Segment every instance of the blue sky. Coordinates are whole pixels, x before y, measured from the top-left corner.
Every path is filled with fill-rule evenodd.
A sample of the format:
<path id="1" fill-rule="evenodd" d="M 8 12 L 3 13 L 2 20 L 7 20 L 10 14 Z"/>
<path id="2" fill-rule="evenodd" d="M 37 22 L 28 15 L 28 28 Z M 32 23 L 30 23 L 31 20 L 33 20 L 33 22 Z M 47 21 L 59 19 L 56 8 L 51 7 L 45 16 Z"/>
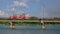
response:
<path id="1" fill-rule="evenodd" d="M 23 13 L 28 14 L 31 16 L 35 16 L 40 18 L 44 17 L 47 18 L 60 17 L 60 0 L 0 0 L 0 17 L 9 17 L 11 15 L 21 13 L 19 14 Z"/>

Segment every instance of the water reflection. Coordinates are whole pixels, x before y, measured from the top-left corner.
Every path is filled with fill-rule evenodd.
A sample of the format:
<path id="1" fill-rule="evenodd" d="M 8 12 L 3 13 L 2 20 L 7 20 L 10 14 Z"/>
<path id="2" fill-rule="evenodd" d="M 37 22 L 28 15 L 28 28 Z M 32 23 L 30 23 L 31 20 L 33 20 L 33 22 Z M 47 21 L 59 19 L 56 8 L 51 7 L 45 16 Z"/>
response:
<path id="1" fill-rule="evenodd" d="M 46 29 L 42 30 L 40 26 L 15 26 L 15 28 L 11 29 L 7 26 L 0 26 L 0 33 L 3 34 L 59 34 L 60 32 L 60 26 L 46 26 Z"/>

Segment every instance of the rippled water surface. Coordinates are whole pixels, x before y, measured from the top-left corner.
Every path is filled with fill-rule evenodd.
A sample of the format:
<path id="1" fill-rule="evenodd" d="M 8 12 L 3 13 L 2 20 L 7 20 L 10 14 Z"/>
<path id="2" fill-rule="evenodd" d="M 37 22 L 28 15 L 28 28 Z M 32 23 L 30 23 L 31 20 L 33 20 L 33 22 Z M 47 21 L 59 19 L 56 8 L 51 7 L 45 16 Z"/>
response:
<path id="1" fill-rule="evenodd" d="M 15 26 L 15 28 L 11 29 L 10 30 L 9 26 L 0 26 L 0 34 L 60 34 L 60 26 L 46 26 L 46 29 L 43 30 L 43 28 L 42 30 L 40 26 Z"/>

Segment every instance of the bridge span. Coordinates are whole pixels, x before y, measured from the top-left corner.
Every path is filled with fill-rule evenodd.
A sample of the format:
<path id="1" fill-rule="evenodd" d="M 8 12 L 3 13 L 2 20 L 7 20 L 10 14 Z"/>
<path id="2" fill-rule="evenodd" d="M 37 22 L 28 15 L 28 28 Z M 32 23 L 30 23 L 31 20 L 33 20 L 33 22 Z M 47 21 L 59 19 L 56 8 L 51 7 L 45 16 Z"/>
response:
<path id="1" fill-rule="evenodd" d="M 41 20 L 0 20 L 0 21 L 4 21 L 5 22 L 6 21 L 7 22 L 11 21 L 16 22 L 41 22 Z M 60 22 L 60 20 L 43 20 L 43 22 Z"/>
<path id="2" fill-rule="evenodd" d="M 11 23 L 10 24 L 10 28 L 13 28 L 14 24 L 13 26 L 14 23 L 12 22 L 39 22 L 43 25 L 41 25 L 42 29 L 45 29 L 45 24 L 43 23 L 48 22 L 60 22 L 60 20 L 44 20 L 42 21 L 44 22 L 40 22 L 43 20 L 1 20 L 0 21 L 4 22 L 2 21 L 7 22 Z"/>

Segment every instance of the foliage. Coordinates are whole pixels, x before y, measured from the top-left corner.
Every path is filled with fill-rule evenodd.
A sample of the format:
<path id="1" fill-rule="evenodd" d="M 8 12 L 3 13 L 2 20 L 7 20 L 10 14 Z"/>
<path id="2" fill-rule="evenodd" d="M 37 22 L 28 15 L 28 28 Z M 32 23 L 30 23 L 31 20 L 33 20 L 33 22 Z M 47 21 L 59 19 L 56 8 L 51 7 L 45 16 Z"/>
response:
<path id="1" fill-rule="evenodd" d="M 32 16 L 31 15 L 30 19 L 38 19 L 38 17 Z"/>
<path id="2" fill-rule="evenodd" d="M 20 26 L 40 26 L 42 24 L 39 22 L 15 22 L 16 27 L 17 25 Z M 45 22 L 45 25 L 60 25 L 60 22 Z M 0 21 L 0 24 L 4 25 L 2 24 L 6 25 L 9 25 L 9 22 L 4 22 Z"/>

